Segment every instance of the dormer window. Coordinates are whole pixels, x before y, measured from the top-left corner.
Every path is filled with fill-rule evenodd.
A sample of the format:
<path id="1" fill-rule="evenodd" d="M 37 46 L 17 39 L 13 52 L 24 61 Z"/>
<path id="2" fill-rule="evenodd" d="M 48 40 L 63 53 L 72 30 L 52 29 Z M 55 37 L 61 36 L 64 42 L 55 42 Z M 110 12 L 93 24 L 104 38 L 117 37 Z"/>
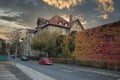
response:
<path id="1" fill-rule="evenodd" d="M 59 25 L 63 25 L 61 20 L 60 22 L 58 22 Z"/>
<path id="2" fill-rule="evenodd" d="M 67 22 L 66 24 L 65 22 L 65 26 L 68 26 Z"/>
<path id="3" fill-rule="evenodd" d="M 50 22 L 47 21 L 46 23 L 48 24 Z"/>

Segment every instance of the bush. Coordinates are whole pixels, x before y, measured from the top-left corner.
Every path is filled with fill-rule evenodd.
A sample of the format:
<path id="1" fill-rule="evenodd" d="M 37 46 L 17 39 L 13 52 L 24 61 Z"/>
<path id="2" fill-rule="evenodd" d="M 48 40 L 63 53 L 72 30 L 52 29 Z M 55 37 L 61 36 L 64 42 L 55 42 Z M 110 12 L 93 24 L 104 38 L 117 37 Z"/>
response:
<path id="1" fill-rule="evenodd" d="M 52 58 L 52 59 L 55 63 L 64 64 L 76 65 L 81 66 L 92 67 L 106 69 L 110 69 L 120 71 L 120 62 L 116 62 L 103 60 L 96 60 L 88 59 L 90 60 L 81 59 L 77 60 L 72 58 Z"/>
<path id="2" fill-rule="evenodd" d="M 59 55 L 58 53 L 57 58 L 63 58 L 64 56 L 62 53 L 60 54 Z"/>
<path id="3" fill-rule="evenodd" d="M 37 60 L 38 62 L 39 58 L 38 56 L 29 56 L 28 58 L 32 60 Z"/>
<path id="4" fill-rule="evenodd" d="M 114 62 L 114 70 L 120 71 L 120 62 Z"/>
<path id="5" fill-rule="evenodd" d="M 98 60 L 100 61 L 97 60 L 93 60 L 93 67 L 100 68 L 102 68 L 106 69 L 107 67 L 107 61 L 105 60 Z"/>
<path id="6" fill-rule="evenodd" d="M 77 65 L 82 66 L 87 66 L 88 67 L 93 66 L 93 60 L 77 60 Z"/>

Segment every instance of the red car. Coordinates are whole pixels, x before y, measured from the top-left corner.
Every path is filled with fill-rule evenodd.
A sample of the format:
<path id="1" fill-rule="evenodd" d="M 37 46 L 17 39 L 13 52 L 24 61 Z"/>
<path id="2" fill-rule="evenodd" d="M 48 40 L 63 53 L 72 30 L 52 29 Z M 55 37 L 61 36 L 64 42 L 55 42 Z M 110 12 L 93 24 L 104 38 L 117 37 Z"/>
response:
<path id="1" fill-rule="evenodd" d="M 52 60 L 50 60 L 50 59 L 45 57 L 41 57 L 39 60 L 39 63 L 42 64 L 52 64 Z"/>

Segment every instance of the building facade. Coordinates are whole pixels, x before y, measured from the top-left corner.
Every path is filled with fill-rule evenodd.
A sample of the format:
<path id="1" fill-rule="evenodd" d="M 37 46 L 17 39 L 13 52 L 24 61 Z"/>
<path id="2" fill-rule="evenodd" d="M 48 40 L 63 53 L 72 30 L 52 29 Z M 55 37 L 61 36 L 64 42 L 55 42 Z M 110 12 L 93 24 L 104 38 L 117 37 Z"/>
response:
<path id="1" fill-rule="evenodd" d="M 67 21 L 63 18 L 57 15 L 56 15 L 49 20 L 41 18 L 38 18 L 37 22 L 36 33 L 35 34 L 37 35 L 44 31 L 53 32 L 58 32 L 60 34 L 64 35 L 70 33 L 72 31 L 77 31 L 84 30 L 84 29 L 79 19 L 73 20 L 72 21 L 72 17 L 71 15 L 69 21 Z"/>

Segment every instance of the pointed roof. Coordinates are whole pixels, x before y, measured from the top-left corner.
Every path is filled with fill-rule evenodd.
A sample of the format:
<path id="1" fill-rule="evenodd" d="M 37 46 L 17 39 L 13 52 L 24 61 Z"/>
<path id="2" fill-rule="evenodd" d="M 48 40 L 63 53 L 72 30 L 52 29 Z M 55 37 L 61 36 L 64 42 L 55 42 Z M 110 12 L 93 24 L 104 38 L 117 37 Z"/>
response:
<path id="1" fill-rule="evenodd" d="M 49 22 L 50 24 L 54 24 L 58 25 L 59 22 L 62 22 L 62 24 L 66 24 L 67 23 L 68 25 L 68 21 L 67 21 L 61 17 L 57 15 L 56 15 L 50 19 Z"/>
<path id="2" fill-rule="evenodd" d="M 48 20 L 49 22 L 49 20 L 42 18 L 39 17 L 38 20 L 39 21 L 45 22 L 45 24 Z"/>
<path id="3" fill-rule="evenodd" d="M 40 22 L 42 22 L 46 24 L 42 27 L 44 27 L 48 25 L 55 25 L 59 27 L 68 28 L 68 29 L 72 27 L 74 23 L 78 22 L 78 23 L 83 31 L 84 29 L 84 28 L 81 23 L 79 19 L 74 20 L 69 22 L 63 18 L 57 15 L 56 15 L 49 20 L 41 18 L 38 18 L 37 24 L 39 25 Z"/>
<path id="4" fill-rule="evenodd" d="M 72 27 L 74 23 L 78 22 L 78 23 L 83 31 L 84 29 L 84 28 L 81 23 L 79 19 L 75 19 L 77 20 L 74 20 L 70 22 L 69 23 L 70 29 Z"/>

